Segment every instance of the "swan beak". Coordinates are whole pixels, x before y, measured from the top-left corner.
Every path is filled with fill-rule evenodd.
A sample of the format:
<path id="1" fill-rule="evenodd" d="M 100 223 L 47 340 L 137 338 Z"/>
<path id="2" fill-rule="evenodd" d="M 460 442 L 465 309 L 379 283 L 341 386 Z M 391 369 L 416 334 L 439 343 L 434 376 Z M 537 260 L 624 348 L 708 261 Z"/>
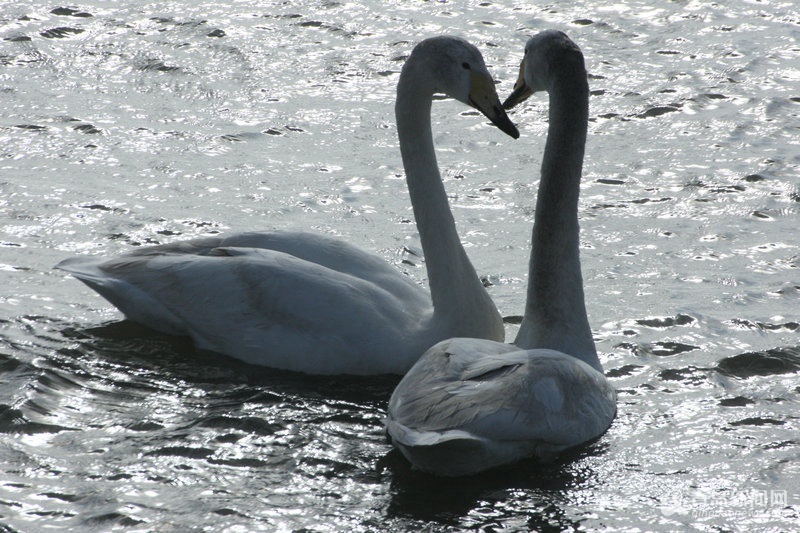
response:
<path id="1" fill-rule="evenodd" d="M 526 84 L 524 77 L 524 59 L 520 66 L 519 76 L 517 81 L 515 84 L 512 92 L 503 104 L 504 109 L 508 110 L 519 104 L 531 96 L 535 92 Z"/>
<path id="2" fill-rule="evenodd" d="M 478 74 L 473 71 L 471 76 L 471 80 L 469 98 L 469 103 L 476 109 L 489 119 L 492 123 L 502 131 L 515 139 L 519 138 L 520 134 L 517 128 L 510 119 L 501 105 L 492 79 Z"/>

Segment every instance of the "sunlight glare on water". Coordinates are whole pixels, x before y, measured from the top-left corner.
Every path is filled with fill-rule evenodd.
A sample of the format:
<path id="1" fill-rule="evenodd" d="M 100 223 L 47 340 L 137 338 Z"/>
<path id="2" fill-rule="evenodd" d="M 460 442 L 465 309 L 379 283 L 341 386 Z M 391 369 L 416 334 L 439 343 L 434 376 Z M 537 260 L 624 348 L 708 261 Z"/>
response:
<path id="1" fill-rule="evenodd" d="M 353 531 L 408 530 L 792 530 L 800 519 L 798 420 L 800 353 L 798 216 L 800 161 L 800 14 L 793 2 L 548 3 L 490 2 L 116 2 L 89 0 L 78 5 L 9 2 L 0 11 L 0 272 L 6 289 L 0 292 L 0 529 L 12 531 L 64 530 Z M 119 312 L 74 279 L 51 268 L 65 257 L 84 254 L 110 256 L 151 244 L 240 230 L 299 229 L 338 235 L 383 257 L 423 285 L 427 278 L 403 176 L 394 121 L 394 92 L 402 64 L 417 41 L 443 32 L 463 36 L 481 48 L 502 99 L 513 88 L 526 37 L 546 28 L 564 29 L 584 50 L 590 77 L 590 125 L 580 204 L 582 263 L 588 311 L 604 369 L 619 394 L 618 417 L 605 436 L 550 465 L 526 462 L 465 480 L 436 480 L 412 471 L 386 441 L 381 420 L 397 378 L 318 378 L 248 366 L 121 320 Z M 433 125 L 439 163 L 464 245 L 513 335 L 524 305 L 530 233 L 547 121 L 547 97 L 537 94 L 511 114 L 523 136 L 513 142 L 475 112 L 453 101 L 434 102 Z"/>

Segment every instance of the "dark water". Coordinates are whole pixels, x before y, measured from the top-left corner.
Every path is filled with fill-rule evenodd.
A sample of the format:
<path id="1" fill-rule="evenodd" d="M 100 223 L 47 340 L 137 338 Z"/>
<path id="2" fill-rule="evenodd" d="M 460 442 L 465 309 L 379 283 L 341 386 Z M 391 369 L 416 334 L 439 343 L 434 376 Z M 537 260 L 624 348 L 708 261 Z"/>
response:
<path id="1" fill-rule="evenodd" d="M 608 3 L 402 2 L 92 2 L 76 5 L 10 2 L 0 8 L 0 381 L 0 529 L 12 531 L 299 531 L 462 530 L 789 531 L 800 523 L 800 315 L 800 251 L 797 234 L 800 211 L 800 12 L 793 2 L 741 2 L 729 6 L 688 1 Z M 393 121 L 393 94 L 399 68 L 415 41 L 440 32 L 462 35 L 481 47 L 503 97 L 510 91 L 527 35 L 551 26 L 566 31 L 585 50 L 592 92 L 590 134 L 580 209 L 587 304 L 603 365 L 619 393 L 619 416 L 605 436 L 552 464 L 522 463 L 467 480 L 438 480 L 414 473 L 386 442 L 381 421 L 396 378 L 314 378 L 241 364 L 130 324 L 80 283 L 51 269 L 60 259 L 77 254 L 113 255 L 141 245 L 235 230 L 301 228 L 338 235 L 381 254 L 424 284 L 425 274 L 405 189 Z M 522 313 L 529 235 L 546 119 L 545 98 L 536 96 L 513 116 L 524 136 L 513 142 L 452 101 L 434 107 L 435 133 L 443 175 L 467 250 L 504 316 Z"/>

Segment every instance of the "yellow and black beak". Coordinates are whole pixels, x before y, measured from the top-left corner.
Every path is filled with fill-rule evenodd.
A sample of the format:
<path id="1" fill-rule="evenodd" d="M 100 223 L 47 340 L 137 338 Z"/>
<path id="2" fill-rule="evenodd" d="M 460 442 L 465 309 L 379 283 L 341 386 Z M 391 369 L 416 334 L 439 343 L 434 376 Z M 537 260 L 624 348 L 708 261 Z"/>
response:
<path id="1" fill-rule="evenodd" d="M 504 109 L 510 109 L 529 98 L 534 92 L 527 84 L 524 77 L 524 59 L 520 66 L 519 76 L 517 81 L 514 86 L 512 93 L 508 97 L 503 104 Z"/>
<path id="2" fill-rule="evenodd" d="M 469 102 L 472 106 L 483 114 L 497 127 L 502 131 L 515 139 L 519 138 L 519 131 L 507 115 L 500 102 L 496 92 L 494 84 L 491 78 L 472 71 L 469 98 Z"/>

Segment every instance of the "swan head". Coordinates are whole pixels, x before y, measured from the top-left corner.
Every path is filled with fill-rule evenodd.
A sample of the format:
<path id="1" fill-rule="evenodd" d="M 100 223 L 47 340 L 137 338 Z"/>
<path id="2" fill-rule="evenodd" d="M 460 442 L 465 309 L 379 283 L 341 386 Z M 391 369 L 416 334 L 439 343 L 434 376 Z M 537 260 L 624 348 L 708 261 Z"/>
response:
<path id="1" fill-rule="evenodd" d="M 519 76 L 512 92 L 503 104 L 504 109 L 510 109 L 528 98 L 535 92 L 544 90 L 549 92 L 553 83 L 558 78 L 558 74 L 565 71 L 579 72 L 585 78 L 585 69 L 583 55 L 579 47 L 563 32 L 556 30 L 546 30 L 530 38 L 525 47 L 525 54 L 520 65 Z"/>
<path id="2" fill-rule="evenodd" d="M 502 131 L 515 139 L 519 137 L 519 132 L 505 112 L 497 94 L 494 81 L 486 66 L 479 50 L 473 45 L 463 39 L 447 36 L 439 36 L 426 39 L 417 44 L 403 69 L 419 67 L 412 83 L 429 86 L 425 88 L 433 93 L 442 93 L 478 110 Z"/>

